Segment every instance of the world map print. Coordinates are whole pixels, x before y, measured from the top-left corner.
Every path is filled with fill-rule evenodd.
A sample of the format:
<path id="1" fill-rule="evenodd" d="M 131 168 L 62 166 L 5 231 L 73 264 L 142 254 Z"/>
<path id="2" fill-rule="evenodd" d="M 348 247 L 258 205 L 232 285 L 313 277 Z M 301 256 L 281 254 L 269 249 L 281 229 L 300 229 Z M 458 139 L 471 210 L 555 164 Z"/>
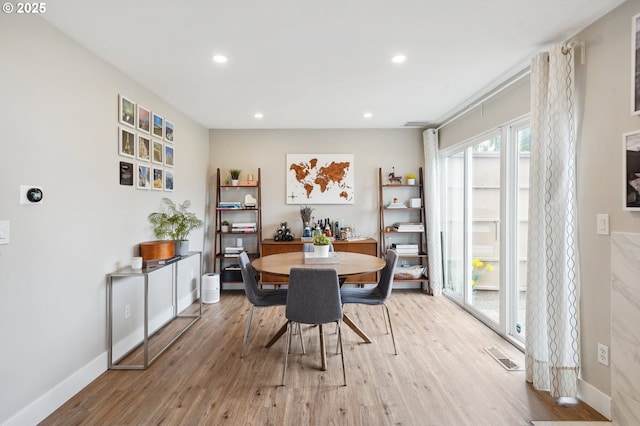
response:
<path id="1" fill-rule="evenodd" d="M 287 154 L 287 204 L 353 204 L 354 188 L 353 154 Z"/>

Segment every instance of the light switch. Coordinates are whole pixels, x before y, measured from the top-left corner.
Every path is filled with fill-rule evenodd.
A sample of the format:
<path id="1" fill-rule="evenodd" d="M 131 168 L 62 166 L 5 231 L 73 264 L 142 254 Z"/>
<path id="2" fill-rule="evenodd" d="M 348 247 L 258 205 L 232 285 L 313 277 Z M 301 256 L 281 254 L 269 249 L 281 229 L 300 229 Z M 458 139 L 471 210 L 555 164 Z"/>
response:
<path id="1" fill-rule="evenodd" d="M 0 221 L 0 244 L 8 244 L 10 241 L 10 222 L 8 221 Z"/>
<path id="2" fill-rule="evenodd" d="M 607 214 L 597 214 L 597 234 L 600 235 L 609 235 L 609 215 Z"/>

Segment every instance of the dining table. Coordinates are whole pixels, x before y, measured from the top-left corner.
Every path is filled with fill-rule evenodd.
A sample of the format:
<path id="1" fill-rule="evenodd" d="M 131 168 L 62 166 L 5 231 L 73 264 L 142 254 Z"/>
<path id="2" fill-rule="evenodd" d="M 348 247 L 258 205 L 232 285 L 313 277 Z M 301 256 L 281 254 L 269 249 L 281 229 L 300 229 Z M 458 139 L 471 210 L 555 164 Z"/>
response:
<path id="1" fill-rule="evenodd" d="M 292 268 L 332 268 L 336 270 L 339 278 L 340 286 L 350 276 L 365 274 L 379 271 L 385 267 L 385 261 L 378 257 L 360 253 L 335 251 L 331 253 L 326 259 L 320 258 L 309 252 L 291 252 L 274 254 L 257 258 L 252 261 L 252 265 L 256 271 L 281 276 L 288 277 Z M 367 343 L 372 343 L 371 339 L 343 312 L 343 322 Z M 268 342 L 266 347 L 272 346 L 287 330 L 286 322 Z"/>

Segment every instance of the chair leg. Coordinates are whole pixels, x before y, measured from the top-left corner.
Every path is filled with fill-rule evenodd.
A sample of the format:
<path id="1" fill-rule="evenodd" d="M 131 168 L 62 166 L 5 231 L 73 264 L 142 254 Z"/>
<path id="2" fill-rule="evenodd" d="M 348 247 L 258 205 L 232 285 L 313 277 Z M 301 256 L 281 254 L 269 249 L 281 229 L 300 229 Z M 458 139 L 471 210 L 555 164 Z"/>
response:
<path id="1" fill-rule="evenodd" d="M 247 341 L 251 325 L 253 312 L 255 305 L 252 304 L 248 315 L 247 322 L 243 339 L 241 351 L 241 358 L 243 358 L 244 350 L 246 342 Z"/>
<path id="2" fill-rule="evenodd" d="M 290 349 L 291 339 L 291 330 L 292 332 L 291 321 L 287 322 L 287 328 L 285 345 L 284 352 L 284 359 L 282 375 L 282 381 L 281 385 L 285 387 L 285 382 L 286 374 L 288 359 L 288 354 Z"/>
<path id="3" fill-rule="evenodd" d="M 297 322 L 298 332 L 300 339 L 302 350 L 303 355 L 306 354 L 305 346 L 304 345 L 304 341 L 302 333 L 301 324 Z"/>
<path id="4" fill-rule="evenodd" d="M 385 308 L 386 310 L 386 315 L 388 319 L 389 324 L 389 328 L 391 332 L 392 339 L 394 348 L 394 354 L 396 355 L 398 354 L 397 351 L 395 339 L 392 327 L 390 315 L 389 310 L 387 305 L 383 303 L 384 310 Z"/>
<path id="5" fill-rule="evenodd" d="M 388 334 L 389 334 L 389 328 L 387 324 L 387 320 L 385 316 L 385 307 L 386 307 L 383 303 L 382 309 L 383 317 L 383 321 L 385 325 L 385 333 Z M 387 314 L 388 316 L 388 311 Z"/>
<path id="6" fill-rule="evenodd" d="M 347 386 L 346 375 L 346 373 L 344 361 L 344 355 L 342 341 L 342 336 L 340 323 L 338 320 L 337 324 L 338 330 L 338 343 L 339 341 L 340 350 L 342 365 L 343 376 L 344 386 Z"/>

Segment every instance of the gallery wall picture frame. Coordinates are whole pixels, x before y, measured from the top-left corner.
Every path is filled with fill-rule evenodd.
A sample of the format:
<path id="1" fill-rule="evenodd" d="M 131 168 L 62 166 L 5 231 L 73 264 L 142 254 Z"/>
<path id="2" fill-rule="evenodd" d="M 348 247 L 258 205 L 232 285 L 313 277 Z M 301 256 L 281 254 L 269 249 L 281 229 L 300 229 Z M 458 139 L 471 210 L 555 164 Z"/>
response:
<path id="1" fill-rule="evenodd" d="M 137 159 L 145 161 L 151 161 L 151 140 L 148 135 L 144 135 L 138 134 L 137 137 Z"/>
<path id="2" fill-rule="evenodd" d="M 632 17 L 632 33 L 631 71 L 631 115 L 640 115 L 640 38 L 640 13 Z"/>
<path id="3" fill-rule="evenodd" d="M 119 169 L 120 185 L 129 186 L 133 186 L 134 168 L 134 163 L 124 162 L 121 161 L 119 164 Z"/>
<path id="4" fill-rule="evenodd" d="M 154 140 L 153 139 L 152 145 L 153 143 L 152 150 L 152 162 L 158 164 L 164 164 L 164 144 L 161 142 Z"/>
<path id="5" fill-rule="evenodd" d="M 167 144 L 165 144 L 164 148 L 164 165 L 166 166 L 173 167 L 174 165 L 174 147 Z"/>
<path id="6" fill-rule="evenodd" d="M 630 211 L 640 211 L 640 130 L 623 134 L 623 169 L 623 209 Z"/>
<path id="7" fill-rule="evenodd" d="M 164 190 L 167 191 L 173 191 L 174 189 L 174 174 L 172 170 L 165 170 L 164 175 Z"/>
<path id="8" fill-rule="evenodd" d="M 135 158 L 135 151 L 136 139 L 135 134 L 131 131 L 124 127 L 120 126 L 119 129 L 119 154 L 126 157 Z"/>
<path id="9" fill-rule="evenodd" d="M 163 169 L 154 167 L 152 169 L 152 189 L 154 190 L 158 190 L 162 191 L 164 187 L 163 173 Z"/>
<path id="10" fill-rule="evenodd" d="M 174 139 L 174 125 L 171 121 L 165 120 L 165 139 L 169 142 L 173 143 Z"/>
<path id="11" fill-rule="evenodd" d="M 123 124 L 135 128 L 136 124 L 135 115 L 136 109 L 136 105 L 133 101 L 122 95 L 119 95 L 119 121 Z"/>
<path id="12" fill-rule="evenodd" d="M 151 114 L 150 110 L 138 104 L 137 113 L 137 129 L 142 132 L 149 133 L 151 128 L 150 125 L 151 118 Z"/>
<path id="13" fill-rule="evenodd" d="M 161 116 L 153 112 L 152 117 L 152 132 L 153 136 L 163 139 L 164 133 L 164 118 Z"/>
<path id="14" fill-rule="evenodd" d="M 137 188 L 142 189 L 151 189 L 151 166 L 147 164 L 138 163 L 137 168 Z"/>

